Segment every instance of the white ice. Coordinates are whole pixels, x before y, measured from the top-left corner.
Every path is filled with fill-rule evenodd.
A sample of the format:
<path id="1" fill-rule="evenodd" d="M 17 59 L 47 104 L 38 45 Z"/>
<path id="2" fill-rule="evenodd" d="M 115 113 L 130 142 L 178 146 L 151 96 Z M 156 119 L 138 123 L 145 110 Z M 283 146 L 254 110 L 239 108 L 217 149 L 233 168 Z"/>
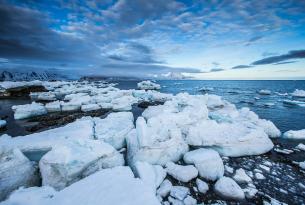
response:
<path id="1" fill-rule="evenodd" d="M 79 139 L 77 140 L 72 140 L 64 145 L 59 145 L 53 146 L 52 150 L 45 154 L 39 162 L 39 166 L 42 179 L 42 184 L 46 186 L 51 186 L 57 190 L 60 190 L 74 182 L 75 182 L 86 176 L 104 168 L 109 168 L 124 165 L 123 155 L 117 152 L 113 147 L 106 143 L 97 140 L 85 139 Z"/>
<path id="2" fill-rule="evenodd" d="M 4 128 L 7 124 L 6 120 L 0 120 L 0 128 Z"/>
<path id="3" fill-rule="evenodd" d="M 215 193 L 222 197 L 226 199 L 237 200 L 243 200 L 245 197 L 245 195 L 243 191 L 237 183 L 232 179 L 228 177 L 223 177 L 219 179 L 214 186 Z"/>
<path id="4" fill-rule="evenodd" d="M 179 181 L 184 182 L 188 182 L 193 179 L 197 177 L 198 175 L 198 171 L 193 165 L 189 165 L 185 166 L 176 164 L 172 162 L 168 162 L 166 165 L 166 170 L 168 174 Z"/>
<path id="5" fill-rule="evenodd" d="M 295 97 L 305 97 L 305 91 L 303 90 L 296 89 L 291 95 Z"/>
<path id="6" fill-rule="evenodd" d="M 146 90 L 157 90 L 161 88 L 161 86 L 159 84 L 152 82 L 148 80 L 147 81 L 143 81 L 138 83 L 137 85 L 139 89 Z"/>
<path id="7" fill-rule="evenodd" d="M 47 114 L 47 110 L 43 104 L 39 103 L 32 102 L 31 104 L 20 105 L 16 105 L 12 106 L 12 110 L 14 111 L 14 118 L 17 120 L 28 118 L 36 116 L 44 115 Z"/>
<path id="8" fill-rule="evenodd" d="M 213 150 L 209 149 L 208 149 L 203 148 L 192 151 L 191 151 L 185 154 L 183 158 L 184 162 L 188 164 L 194 164 L 197 169 L 198 169 L 199 173 L 200 176 L 208 180 L 216 180 L 220 178 L 224 175 L 224 166 L 222 160 L 217 152 Z"/>
<path id="9" fill-rule="evenodd" d="M 286 132 L 283 134 L 283 138 L 294 139 L 305 139 L 305 129 L 301 129 L 303 130 L 290 130 Z"/>
<path id="10" fill-rule="evenodd" d="M 257 92 L 261 95 L 270 95 L 271 93 L 271 91 L 269 90 L 261 90 Z"/>
<path id="11" fill-rule="evenodd" d="M 39 179 L 37 170 L 37 166 L 32 162 L 27 159 L 19 149 L 10 149 L 0 146 L 0 201 L 4 200 L 11 192 L 18 188 L 22 186 L 26 187 L 38 185 L 39 183 Z"/>
<path id="12" fill-rule="evenodd" d="M 106 118 L 102 119 L 98 118 L 94 118 L 95 124 L 95 138 L 106 142 L 110 144 L 116 148 L 117 149 L 119 149 L 125 146 L 126 146 L 126 138 L 128 133 L 134 128 L 134 123 L 133 125 L 134 118 L 132 113 L 130 112 L 120 112 L 116 113 L 113 113 L 109 114 Z"/>

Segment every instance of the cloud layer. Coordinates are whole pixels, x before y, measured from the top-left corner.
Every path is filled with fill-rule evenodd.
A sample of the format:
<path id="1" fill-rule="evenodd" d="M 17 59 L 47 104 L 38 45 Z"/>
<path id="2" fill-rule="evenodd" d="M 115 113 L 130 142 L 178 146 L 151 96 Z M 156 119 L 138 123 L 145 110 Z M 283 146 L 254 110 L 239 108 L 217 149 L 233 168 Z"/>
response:
<path id="1" fill-rule="evenodd" d="M 293 50 L 283 55 L 277 55 L 273 52 L 264 52 L 264 58 L 247 65 L 242 62 L 238 62 L 238 58 L 226 64 L 221 61 L 230 51 L 235 52 L 236 48 L 251 51 L 252 47 L 270 41 L 272 35 L 295 32 L 301 32 L 304 26 L 305 10 L 305 2 L 293 0 L 289 1 L 282 0 L 266 1 L 221 0 L 213 1 L 194 1 L 156 0 L 152 1 L 136 0 L 107 0 L 103 1 L 93 0 L 84 1 L 80 0 L 55 0 L 51 2 L 43 1 L 0 0 L 0 68 L 11 68 L 15 66 L 38 67 L 53 67 L 85 73 L 87 71 L 103 75 L 135 75 L 148 76 L 159 75 L 169 72 L 186 72 L 190 73 L 215 72 L 232 69 L 240 69 L 269 64 L 293 64 L 291 60 L 304 58 L 304 50 Z M 214 56 L 208 58 L 202 54 L 202 60 L 197 59 L 195 64 L 193 57 L 200 52 L 206 53 L 214 49 L 218 51 L 213 53 Z"/>

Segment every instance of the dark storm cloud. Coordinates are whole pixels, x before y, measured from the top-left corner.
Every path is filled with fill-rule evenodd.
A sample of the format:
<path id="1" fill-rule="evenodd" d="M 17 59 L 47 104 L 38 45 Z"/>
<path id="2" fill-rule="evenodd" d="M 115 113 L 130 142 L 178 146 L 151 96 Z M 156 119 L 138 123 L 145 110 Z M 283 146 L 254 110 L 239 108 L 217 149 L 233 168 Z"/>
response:
<path id="1" fill-rule="evenodd" d="M 0 57 L 29 59 L 50 60 L 65 60 L 73 58 L 82 52 L 86 48 L 87 52 L 82 53 L 82 56 L 91 53 L 88 45 L 83 47 L 82 40 L 76 39 L 56 32 L 48 27 L 50 20 L 46 15 L 38 11 L 26 8 L 0 3 Z"/>
<path id="2" fill-rule="evenodd" d="M 293 59 L 300 59 L 305 58 L 305 50 L 292 50 L 294 51 L 290 51 L 286 54 L 274 56 L 269 57 L 253 62 L 252 65 L 261 65 L 277 63 L 288 60 Z"/>
<path id="3" fill-rule="evenodd" d="M 107 56 L 109 57 L 108 58 L 112 60 L 119 61 L 137 63 L 155 64 L 156 63 L 163 63 L 163 62 L 159 60 L 158 61 L 156 57 L 153 49 L 146 45 L 134 42 L 130 42 L 119 46 L 115 52 Z"/>
<path id="4" fill-rule="evenodd" d="M 254 67 L 250 65 L 238 65 L 231 68 L 232 69 L 241 69 Z"/>

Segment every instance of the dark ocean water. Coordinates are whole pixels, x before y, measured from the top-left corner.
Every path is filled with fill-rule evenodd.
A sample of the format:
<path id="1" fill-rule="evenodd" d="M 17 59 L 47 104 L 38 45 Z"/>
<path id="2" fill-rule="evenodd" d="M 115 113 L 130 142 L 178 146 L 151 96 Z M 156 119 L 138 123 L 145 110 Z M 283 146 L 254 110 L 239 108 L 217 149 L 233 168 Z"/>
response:
<path id="1" fill-rule="evenodd" d="M 291 94 L 296 89 L 301 89 L 305 90 L 305 81 L 272 81 L 274 80 L 266 81 L 230 81 L 223 80 L 219 81 L 207 80 L 164 80 L 156 82 L 162 85 L 161 91 L 162 92 L 176 94 L 180 92 L 187 92 L 191 94 L 203 94 L 206 92 L 200 92 L 199 89 L 203 87 L 211 89 L 212 90 L 205 93 L 220 95 L 226 100 L 234 104 L 239 108 L 244 107 L 248 107 L 262 118 L 270 120 L 283 132 L 290 130 L 294 130 L 305 129 L 305 107 L 297 106 L 286 106 L 282 101 L 286 99 L 293 99 L 301 101 L 305 101 L 305 98 L 292 98 L 291 95 L 285 96 L 281 96 L 275 93 L 275 92 Z M 117 87 L 124 89 L 132 89 L 136 88 L 136 83 L 139 81 L 121 81 Z M 271 95 L 260 95 L 256 92 L 263 89 L 267 89 L 271 91 Z M 265 106 L 265 103 L 274 103 L 274 106 Z M 259 100 L 255 100 L 255 97 L 259 97 Z"/>

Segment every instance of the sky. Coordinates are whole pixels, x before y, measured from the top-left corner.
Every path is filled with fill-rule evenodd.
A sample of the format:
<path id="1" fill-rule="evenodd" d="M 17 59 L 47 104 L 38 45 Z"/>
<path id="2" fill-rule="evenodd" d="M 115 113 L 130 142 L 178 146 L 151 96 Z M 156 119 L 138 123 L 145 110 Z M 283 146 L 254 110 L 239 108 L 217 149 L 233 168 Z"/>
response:
<path id="1" fill-rule="evenodd" d="M 305 79 L 305 0 L 218 0 L 195 1 L 153 0 L 71 0 L 0 0 L 0 70 L 48 70 L 75 75 L 91 75 L 141 77 L 148 78 L 152 77 L 161 78 L 181 75 L 195 79 Z"/>

